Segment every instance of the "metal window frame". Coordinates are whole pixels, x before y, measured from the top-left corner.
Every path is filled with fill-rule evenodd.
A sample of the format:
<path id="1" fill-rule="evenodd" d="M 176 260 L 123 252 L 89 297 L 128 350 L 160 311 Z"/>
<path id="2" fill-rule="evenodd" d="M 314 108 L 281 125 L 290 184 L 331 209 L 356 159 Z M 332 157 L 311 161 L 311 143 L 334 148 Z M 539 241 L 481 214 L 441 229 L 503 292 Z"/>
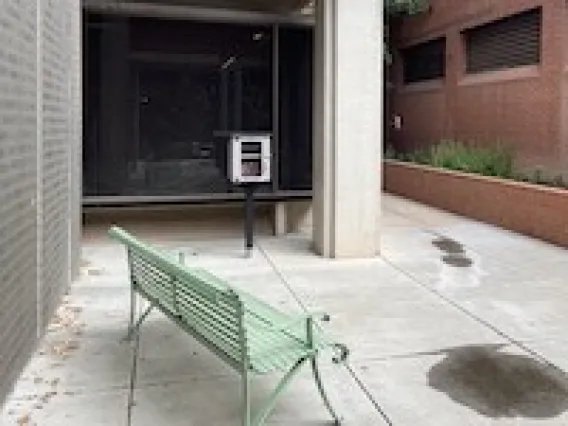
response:
<path id="1" fill-rule="evenodd" d="M 543 22 L 543 12 L 542 5 L 524 10 L 463 30 L 462 35 L 464 49 L 465 73 L 469 75 L 512 69 L 525 66 L 538 65 L 542 62 Z M 502 39 L 502 34 L 506 34 L 508 36 Z M 484 44 L 480 44 L 485 37 Z M 486 50 L 479 50 L 483 46 Z"/>
<path id="2" fill-rule="evenodd" d="M 202 194 L 194 194 L 174 196 L 103 196 L 83 197 L 83 207 L 100 207 L 130 205 L 172 204 L 205 204 L 219 202 L 229 202 L 244 201 L 244 193 L 239 193 L 217 194 L 207 193 Z M 255 196 L 258 200 L 275 202 L 290 199 L 309 199 L 313 196 L 311 190 L 286 191 L 282 190 L 268 193 L 258 192 Z"/>
<path id="3" fill-rule="evenodd" d="M 153 3 L 151 1 L 134 3 L 117 0 L 82 0 L 84 9 L 89 12 L 111 14 L 122 14 L 135 17 L 149 17 L 165 19 L 188 20 L 197 20 L 206 22 L 225 23 L 248 23 L 252 25 L 263 24 L 289 24 L 309 26 L 315 26 L 315 17 L 310 14 L 295 13 L 289 14 L 278 14 L 250 11 L 175 4 Z"/>
<path id="4" fill-rule="evenodd" d="M 273 142 L 275 166 L 272 170 L 272 193 L 258 193 L 258 199 L 276 201 L 293 198 L 311 198 L 312 190 L 280 190 L 279 176 L 280 170 L 278 163 L 280 142 L 279 137 L 280 128 L 279 59 L 280 45 L 279 41 L 280 27 L 284 26 L 315 27 L 315 17 L 310 15 L 276 15 L 267 13 L 185 6 L 143 3 L 102 2 L 95 0 L 83 0 L 83 8 L 86 13 L 118 14 L 133 17 L 146 17 L 160 19 L 169 19 L 206 22 L 211 23 L 231 23 L 257 25 L 262 24 L 271 26 L 273 31 L 272 96 Z M 156 195 L 152 196 L 82 196 L 83 206 L 101 206 L 132 204 L 211 203 L 211 202 L 243 200 L 243 194 L 237 193 L 201 193 L 175 196 Z"/>
<path id="5" fill-rule="evenodd" d="M 439 37 L 433 38 L 411 45 L 405 47 L 401 50 L 401 54 L 403 65 L 402 80 L 405 85 L 441 80 L 445 78 L 447 71 L 446 67 L 447 49 L 447 36 L 441 36 Z M 422 48 L 427 48 L 436 44 L 440 44 L 442 48 L 441 52 L 442 58 L 440 73 L 435 75 L 429 75 L 425 77 L 415 78 L 409 79 L 408 71 L 410 67 L 408 65 L 408 56 Z"/>

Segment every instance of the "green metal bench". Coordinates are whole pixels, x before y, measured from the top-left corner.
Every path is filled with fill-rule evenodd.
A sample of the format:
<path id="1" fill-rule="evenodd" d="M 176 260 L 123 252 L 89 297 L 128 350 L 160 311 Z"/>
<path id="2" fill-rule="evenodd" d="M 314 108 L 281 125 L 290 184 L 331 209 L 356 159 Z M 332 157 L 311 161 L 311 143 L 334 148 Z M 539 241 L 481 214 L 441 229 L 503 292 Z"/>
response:
<path id="1" fill-rule="evenodd" d="M 280 395 L 306 363 L 310 362 L 315 381 L 324 403 L 336 424 L 340 425 L 340 419 L 332 407 L 323 387 L 316 359 L 323 349 L 333 349 L 335 364 L 346 360 L 349 352 L 344 345 L 331 341 L 322 331 L 318 321 L 329 321 L 328 315 L 289 315 L 277 310 L 248 294 L 234 288 L 201 268 L 189 268 L 173 254 L 161 251 L 140 241 L 123 229 L 112 227 L 109 232 L 110 236 L 124 244 L 127 248 L 131 283 L 131 309 L 128 339 L 137 337 L 141 325 L 153 309 L 157 308 L 181 328 L 200 342 L 241 375 L 243 396 L 242 426 L 258 426 L 263 425 Z M 252 376 L 280 372 L 285 374 L 274 390 L 267 398 L 253 419 L 251 411 L 250 389 Z M 149 301 L 149 306 L 138 319 L 135 318 L 136 292 Z"/>

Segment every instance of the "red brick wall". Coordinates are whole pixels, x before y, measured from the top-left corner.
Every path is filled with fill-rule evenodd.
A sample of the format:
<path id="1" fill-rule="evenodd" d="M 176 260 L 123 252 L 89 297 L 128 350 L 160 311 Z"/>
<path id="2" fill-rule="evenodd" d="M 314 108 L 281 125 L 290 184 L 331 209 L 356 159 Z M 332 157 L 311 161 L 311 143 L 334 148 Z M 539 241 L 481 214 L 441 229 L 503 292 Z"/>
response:
<path id="1" fill-rule="evenodd" d="M 394 145 L 403 148 L 411 148 L 435 142 L 443 138 L 449 138 L 491 143 L 501 141 L 511 146 L 521 165 L 547 165 L 555 169 L 568 166 L 568 107 L 564 79 L 568 65 L 568 20 L 565 0 L 460 0 L 458 8 L 455 0 L 430 0 L 432 11 L 425 15 L 406 19 L 395 31 L 395 42 L 398 48 L 444 35 L 448 38 L 445 82 L 405 85 L 401 83 L 402 69 L 400 59 L 396 54 L 393 75 L 395 86 L 391 111 L 403 117 L 403 129 L 391 132 Z M 463 29 L 495 20 L 539 5 L 543 7 L 542 59 L 540 65 L 466 76 L 464 70 L 464 53 L 461 33 Z"/>
<path id="2" fill-rule="evenodd" d="M 403 196 L 433 206 L 501 227 L 563 246 L 568 248 L 568 191 L 516 182 L 460 173 L 417 165 L 387 161 L 384 165 L 384 187 L 387 192 Z"/>
<path id="3" fill-rule="evenodd" d="M 563 37 L 564 43 L 564 63 L 562 79 L 562 108 L 560 122 L 561 120 L 561 129 L 560 152 L 559 158 L 563 159 L 563 171 L 568 174 L 568 42 L 566 42 L 568 39 L 568 7 L 561 17 L 564 23 L 562 28 L 558 31 L 562 31 L 558 37 Z"/>

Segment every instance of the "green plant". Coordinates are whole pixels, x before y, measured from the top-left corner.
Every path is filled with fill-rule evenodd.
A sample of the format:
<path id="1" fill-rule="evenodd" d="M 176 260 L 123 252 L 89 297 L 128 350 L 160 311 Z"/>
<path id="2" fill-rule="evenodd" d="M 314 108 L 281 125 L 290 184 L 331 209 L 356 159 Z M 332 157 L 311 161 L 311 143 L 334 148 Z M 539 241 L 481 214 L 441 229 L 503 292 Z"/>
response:
<path id="1" fill-rule="evenodd" d="M 408 161 L 420 164 L 424 164 L 426 165 L 431 164 L 430 158 L 430 154 L 429 150 L 425 149 L 419 149 L 412 152 L 406 154 Z"/>
<path id="2" fill-rule="evenodd" d="M 531 183 L 531 178 L 526 174 L 521 172 L 515 172 L 510 178 L 516 181 L 529 183 L 530 181 Z"/>
<path id="3" fill-rule="evenodd" d="M 404 15 L 411 15 L 423 12 L 428 9 L 428 2 L 425 0 L 385 0 L 384 3 L 387 15 L 391 16 Z"/>
<path id="4" fill-rule="evenodd" d="M 396 159 L 397 157 L 397 153 L 393 145 L 389 144 L 388 144 L 385 149 L 385 153 L 384 155 L 386 159 Z"/>
<path id="5" fill-rule="evenodd" d="M 443 140 L 429 148 L 422 148 L 407 153 L 397 152 L 390 146 L 390 155 L 397 160 L 429 165 L 435 167 L 488 176 L 498 177 L 517 181 L 568 189 L 568 179 L 564 175 L 547 176 L 540 167 L 529 173 L 514 170 L 512 156 L 508 150 L 498 143 L 492 146 L 481 147 L 471 143 L 465 143 L 453 140 Z"/>
<path id="6" fill-rule="evenodd" d="M 544 178 L 542 170 L 539 168 L 537 168 L 534 172 L 531 181 L 531 183 L 538 184 L 542 184 L 546 183 L 546 179 Z"/>
<path id="7" fill-rule="evenodd" d="M 384 57 L 386 65 L 392 65 L 392 53 L 390 36 L 391 32 L 390 27 L 391 21 L 401 17 L 414 15 L 426 12 L 430 9 L 429 2 L 426 0 L 384 0 L 383 2 L 385 9 L 384 36 L 385 43 L 384 48 L 385 53 Z M 389 84 L 388 78 L 385 82 L 388 88 Z M 385 75 L 388 75 L 388 71 Z"/>
<path id="8" fill-rule="evenodd" d="M 531 175 L 523 175 L 524 179 L 521 180 L 532 183 L 538 185 L 542 185 L 560 188 L 568 189 L 568 181 L 564 176 L 560 174 L 553 177 L 551 176 L 546 176 L 541 168 L 537 168 Z"/>
<path id="9" fill-rule="evenodd" d="M 450 140 L 444 140 L 430 148 L 429 163 L 436 167 L 444 168 L 489 176 L 508 178 L 512 176 L 513 166 L 512 157 L 508 151 L 498 144 L 494 147 L 479 147 L 472 144 L 464 144 L 463 142 Z"/>
<path id="10" fill-rule="evenodd" d="M 568 182 L 565 181 L 563 176 L 562 175 L 558 175 L 553 179 L 552 184 L 555 186 L 561 188 L 567 188 L 568 186 Z"/>

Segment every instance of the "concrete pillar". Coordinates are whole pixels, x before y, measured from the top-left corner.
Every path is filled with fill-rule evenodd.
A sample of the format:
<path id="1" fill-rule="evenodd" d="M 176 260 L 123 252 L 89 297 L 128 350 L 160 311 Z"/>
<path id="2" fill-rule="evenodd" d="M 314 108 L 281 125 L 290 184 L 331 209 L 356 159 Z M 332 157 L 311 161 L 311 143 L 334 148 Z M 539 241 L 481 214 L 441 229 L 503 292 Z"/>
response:
<path id="1" fill-rule="evenodd" d="M 275 236 L 284 236 L 290 233 L 296 234 L 299 233 L 309 233 L 312 229 L 312 203 L 308 200 L 290 200 L 276 203 L 274 207 L 273 230 Z"/>
<path id="2" fill-rule="evenodd" d="M 314 217 L 314 247 L 319 254 L 331 258 L 372 257 L 378 253 L 381 185 L 381 172 L 383 105 L 383 17 L 382 2 L 375 0 L 327 0 L 317 2 L 316 15 L 315 67 L 314 156 Z"/>
<path id="3" fill-rule="evenodd" d="M 283 202 L 277 202 L 274 207 L 274 236 L 280 237 L 284 236 L 288 233 L 287 210 L 287 206 L 286 202 L 282 201 Z"/>

